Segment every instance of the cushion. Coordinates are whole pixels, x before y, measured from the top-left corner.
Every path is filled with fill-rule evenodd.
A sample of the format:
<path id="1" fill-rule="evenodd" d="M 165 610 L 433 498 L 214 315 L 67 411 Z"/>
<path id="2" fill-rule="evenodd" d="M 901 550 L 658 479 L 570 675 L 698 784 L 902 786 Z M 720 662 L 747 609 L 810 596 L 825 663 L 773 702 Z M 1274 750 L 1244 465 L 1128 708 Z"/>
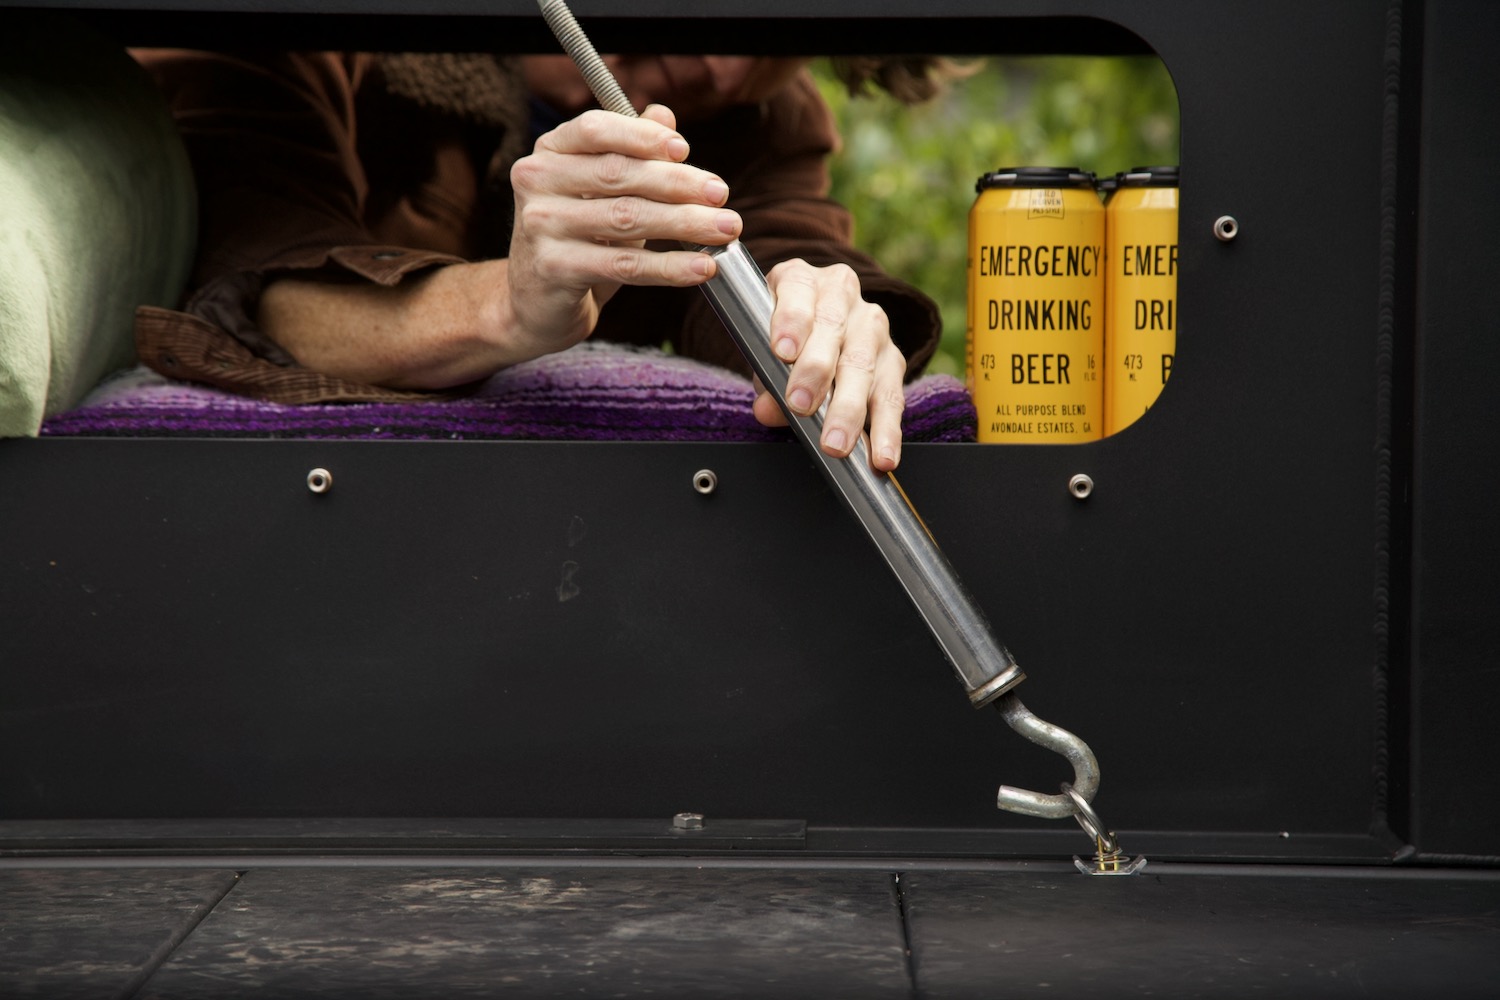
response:
<path id="1" fill-rule="evenodd" d="M 193 384 L 169 380 L 141 366 L 106 380 L 75 409 L 50 419 L 41 427 L 43 436 L 114 436 L 443 439 L 519 439 L 772 441 L 789 439 L 790 431 L 760 426 L 750 411 L 754 391 L 750 380 L 728 370 L 659 350 L 588 341 L 568 350 L 518 365 L 491 376 L 473 396 L 432 401 L 290 405 L 264 402 Z M 950 375 L 927 375 L 907 385 L 903 426 L 907 441 L 973 441 L 976 433 L 976 411 L 962 383 Z"/>
<path id="2" fill-rule="evenodd" d="M 108 372 L 134 363 L 133 312 L 138 304 L 174 306 L 188 275 L 196 232 L 196 209 L 189 162 L 158 90 L 122 47 L 64 16 L 6 11 L 0 37 L 0 437 L 36 434 L 44 417 L 72 407 Z"/>

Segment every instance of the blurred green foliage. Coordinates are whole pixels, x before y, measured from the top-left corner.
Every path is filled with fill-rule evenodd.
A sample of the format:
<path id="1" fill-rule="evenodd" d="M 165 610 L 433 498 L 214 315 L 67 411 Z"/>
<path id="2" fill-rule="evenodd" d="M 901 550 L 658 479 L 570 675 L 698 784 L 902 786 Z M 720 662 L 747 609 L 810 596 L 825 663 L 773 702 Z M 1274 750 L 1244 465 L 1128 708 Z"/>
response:
<path id="1" fill-rule="evenodd" d="M 928 370 L 962 375 L 966 318 L 967 217 L 976 195 L 975 182 L 984 173 L 1006 166 L 1075 166 L 1107 177 L 1136 166 L 1178 163 L 1179 118 L 1176 91 L 1162 62 L 1154 57 L 1069 57 L 995 57 L 982 61 L 971 75 L 951 82 L 941 96 L 924 104 L 909 107 L 876 89 L 852 99 L 823 60 L 814 64 L 814 74 L 840 125 L 845 149 L 831 162 L 832 196 L 850 209 L 856 222 L 855 242 L 891 272 L 925 291 L 940 304 L 944 324 L 943 343 Z M 975 67 L 974 60 L 954 60 Z"/>

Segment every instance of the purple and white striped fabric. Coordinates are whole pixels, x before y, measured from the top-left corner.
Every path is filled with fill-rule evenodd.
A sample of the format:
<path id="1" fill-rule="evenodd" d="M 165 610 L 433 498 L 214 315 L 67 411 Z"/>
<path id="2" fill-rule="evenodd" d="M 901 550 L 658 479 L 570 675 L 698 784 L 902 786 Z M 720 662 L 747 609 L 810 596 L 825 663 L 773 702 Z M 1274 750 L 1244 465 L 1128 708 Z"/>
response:
<path id="1" fill-rule="evenodd" d="M 762 427 L 750 412 L 753 390 L 750 380 L 724 369 L 651 349 L 587 342 L 574 348 L 518 365 L 490 377 L 476 393 L 459 399 L 299 405 L 268 403 L 189 383 L 171 381 L 145 368 L 129 369 L 106 380 L 72 411 L 49 418 L 41 428 L 41 436 L 228 437 L 328 439 L 558 439 L 644 441 L 770 441 L 787 439 L 789 431 Z M 927 375 L 906 386 L 905 437 L 911 441 L 974 441 L 976 413 L 962 382 L 949 375 Z"/>

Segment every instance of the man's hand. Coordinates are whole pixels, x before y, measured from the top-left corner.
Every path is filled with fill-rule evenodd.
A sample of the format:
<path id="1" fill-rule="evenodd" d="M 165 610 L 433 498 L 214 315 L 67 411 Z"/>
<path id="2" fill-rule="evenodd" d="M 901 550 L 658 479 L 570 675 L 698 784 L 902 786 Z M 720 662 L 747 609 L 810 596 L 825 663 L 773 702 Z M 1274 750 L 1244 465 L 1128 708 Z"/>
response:
<path id="1" fill-rule="evenodd" d="M 890 471 L 899 464 L 906 360 L 891 338 L 884 310 L 862 298 L 859 279 L 852 269 L 842 264 L 819 268 L 800 260 L 789 260 L 774 267 L 766 278 L 776 301 L 771 324 L 771 342 L 776 355 L 793 365 L 784 395 L 793 411 L 804 416 L 814 413 L 833 388 L 819 441 L 824 452 L 839 458 L 849 455 L 869 417 L 871 464 L 880 471 Z M 773 426 L 787 423 L 774 399 L 758 383 L 754 411 L 761 423 Z"/>
<path id="2" fill-rule="evenodd" d="M 585 338 L 595 327 L 600 309 L 622 284 L 686 287 L 703 283 L 715 274 L 715 263 L 707 254 L 686 250 L 655 252 L 643 249 L 645 239 L 662 239 L 700 245 L 724 245 L 738 236 L 742 225 L 738 214 L 723 208 L 729 190 L 721 178 L 685 163 L 689 146 L 676 129 L 672 111 L 654 104 L 638 119 L 598 110 L 588 111 L 540 137 L 532 154 L 517 161 L 511 172 L 516 208 L 508 271 L 510 313 L 518 336 L 532 339 L 537 355 L 563 349 Z"/>
<path id="3" fill-rule="evenodd" d="M 509 266 L 510 303 L 517 329 L 536 339 L 538 354 L 570 347 L 593 331 L 601 308 L 622 284 L 688 287 L 708 281 L 716 271 L 711 256 L 691 251 L 654 252 L 643 249 L 643 240 L 662 239 L 702 245 L 724 245 L 740 235 L 740 216 L 723 208 L 729 192 L 721 178 L 685 164 L 688 148 L 669 109 L 653 104 L 638 120 L 602 111 L 588 111 L 540 138 L 532 155 L 519 160 L 511 172 L 517 210 Z M 899 463 L 905 358 L 891 340 L 884 311 L 862 299 L 858 276 L 844 264 L 820 269 L 797 259 L 774 267 L 767 279 L 776 302 L 772 322 L 772 345 L 778 356 L 793 365 L 785 396 L 795 412 L 810 416 L 832 392 L 820 442 L 826 453 L 842 457 L 851 452 L 869 417 L 872 465 L 887 472 Z M 754 405 L 757 418 L 768 425 L 785 424 L 784 416 L 769 395 L 761 391 Z"/>
<path id="4" fill-rule="evenodd" d="M 723 207 L 729 191 L 721 178 L 683 162 L 689 151 L 668 108 L 653 105 L 638 119 L 598 110 L 587 112 L 539 138 L 534 153 L 517 161 L 511 169 L 517 208 L 509 258 L 453 264 L 409 276 L 395 287 L 282 278 L 268 285 L 258 304 L 258 322 L 263 330 L 306 366 L 357 381 L 403 388 L 440 388 L 480 379 L 502 368 L 570 347 L 592 333 L 602 306 L 622 284 L 689 286 L 701 284 L 716 272 L 709 255 L 695 251 L 652 252 L 642 246 L 647 238 L 720 246 L 739 236 L 741 217 Z"/>

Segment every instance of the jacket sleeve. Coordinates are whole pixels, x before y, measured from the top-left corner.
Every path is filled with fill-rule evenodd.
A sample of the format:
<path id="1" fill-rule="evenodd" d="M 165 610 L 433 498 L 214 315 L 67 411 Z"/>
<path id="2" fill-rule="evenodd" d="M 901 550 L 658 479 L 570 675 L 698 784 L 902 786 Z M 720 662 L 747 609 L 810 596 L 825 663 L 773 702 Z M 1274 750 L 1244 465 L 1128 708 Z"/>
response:
<path id="1" fill-rule="evenodd" d="M 199 246 L 182 311 L 195 322 L 150 310 L 137 315 L 137 334 L 143 360 L 161 370 L 155 347 L 170 323 L 179 342 L 184 329 L 226 333 L 256 357 L 276 366 L 294 365 L 296 360 L 256 327 L 254 318 L 261 288 L 270 273 L 316 272 L 322 280 L 368 280 L 391 286 L 411 271 L 461 259 L 447 254 L 380 245 L 362 222 L 369 187 L 355 145 L 355 95 L 373 57 L 340 53 L 229 53 L 151 49 L 131 52 L 163 90 L 192 160 L 199 196 Z M 185 378 L 202 376 L 175 365 L 167 374 Z"/>
<path id="2" fill-rule="evenodd" d="M 858 272 L 865 298 L 882 306 L 890 320 L 892 337 L 908 360 L 908 378 L 918 374 L 936 348 L 941 330 L 939 310 L 929 296 L 885 273 L 873 259 L 853 247 L 852 222 L 846 209 L 829 198 L 828 157 L 837 151 L 839 141 L 832 118 L 810 75 L 804 71 L 780 95 L 761 105 L 736 108 L 703 123 L 683 122 L 681 129 L 691 145 L 690 162 L 722 175 L 730 187 L 730 206 L 744 218 L 743 243 L 765 272 L 786 259 L 800 258 L 818 267 L 843 262 Z M 664 289 L 622 288 L 603 312 L 600 335 L 613 339 L 644 340 L 667 329 L 676 351 L 744 372 L 749 370 L 701 292 L 684 296 Z"/>

